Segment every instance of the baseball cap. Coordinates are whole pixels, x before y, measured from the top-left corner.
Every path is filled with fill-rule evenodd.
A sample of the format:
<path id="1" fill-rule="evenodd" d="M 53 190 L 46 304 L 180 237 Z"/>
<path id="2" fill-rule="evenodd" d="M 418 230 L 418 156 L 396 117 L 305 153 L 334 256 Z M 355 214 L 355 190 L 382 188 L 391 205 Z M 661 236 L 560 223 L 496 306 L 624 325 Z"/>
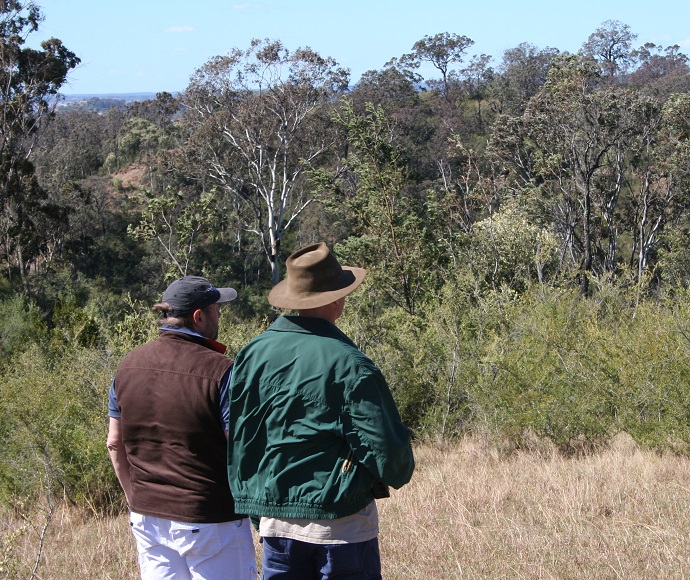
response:
<path id="1" fill-rule="evenodd" d="M 186 276 L 176 280 L 170 284 L 163 294 L 162 301 L 168 303 L 171 308 L 170 315 L 175 316 L 188 316 L 198 309 L 202 309 L 214 303 L 220 304 L 232 301 L 238 296 L 234 288 L 217 288 L 206 278 L 195 276 Z"/>

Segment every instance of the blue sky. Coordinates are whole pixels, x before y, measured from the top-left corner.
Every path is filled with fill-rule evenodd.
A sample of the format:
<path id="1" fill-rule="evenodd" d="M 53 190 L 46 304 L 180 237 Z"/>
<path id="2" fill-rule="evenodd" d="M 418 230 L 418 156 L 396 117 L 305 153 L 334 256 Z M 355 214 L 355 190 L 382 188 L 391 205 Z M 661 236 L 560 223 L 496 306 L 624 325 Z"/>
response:
<path id="1" fill-rule="evenodd" d="M 247 1 L 207 0 L 203 2 L 182 0 L 37 0 L 46 18 L 33 41 L 57 37 L 83 60 L 61 92 L 68 94 L 103 94 L 184 90 L 192 73 L 213 56 L 227 53 L 231 48 L 247 49 L 252 38 L 278 39 L 290 50 L 308 46 L 325 56 L 333 57 L 342 66 L 350 68 L 355 83 L 366 70 L 381 69 L 388 60 L 411 51 L 412 45 L 425 36 L 445 32 L 467 36 L 475 41 L 467 55 L 490 54 L 498 61 L 505 50 L 526 41 L 540 48 L 553 47 L 563 51 L 576 52 L 592 33 L 606 20 L 616 20 L 629 25 L 638 36 L 635 47 L 649 41 L 665 47 L 677 43 L 685 54 L 690 54 L 690 4 L 685 0 L 658 0 L 652 3 L 627 0 L 584 0 L 562 4 L 554 1 L 454 0 L 352 0 L 334 3 L 327 0 L 265 0 Z"/>

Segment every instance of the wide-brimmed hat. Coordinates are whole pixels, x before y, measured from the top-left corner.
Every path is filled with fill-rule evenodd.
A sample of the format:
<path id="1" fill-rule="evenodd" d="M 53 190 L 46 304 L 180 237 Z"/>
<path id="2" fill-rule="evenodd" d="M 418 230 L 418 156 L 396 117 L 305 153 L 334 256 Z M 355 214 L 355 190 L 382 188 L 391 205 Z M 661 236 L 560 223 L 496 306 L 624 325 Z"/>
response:
<path id="1" fill-rule="evenodd" d="M 189 316 L 197 310 L 202 309 L 214 303 L 224 303 L 234 300 L 237 296 L 236 290 L 232 288 L 217 288 L 206 278 L 195 276 L 186 276 L 172 282 L 163 294 L 162 302 L 168 303 L 171 308 L 169 314 L 176 317 L 181 316 Z"/>
<path id="2" fill-rule="evenodd" d="M 287 276 L 270 291 L 268 299 L 270 304 L 276 307 L 297 310 L 315 308 L 329 304 L 349 294 L 358 287 L 365 278 L 366 270 L 361 268 L 341 266 L 326 244 L 322 242 L 303 247 L 290 255 L 286 262 Z"/>

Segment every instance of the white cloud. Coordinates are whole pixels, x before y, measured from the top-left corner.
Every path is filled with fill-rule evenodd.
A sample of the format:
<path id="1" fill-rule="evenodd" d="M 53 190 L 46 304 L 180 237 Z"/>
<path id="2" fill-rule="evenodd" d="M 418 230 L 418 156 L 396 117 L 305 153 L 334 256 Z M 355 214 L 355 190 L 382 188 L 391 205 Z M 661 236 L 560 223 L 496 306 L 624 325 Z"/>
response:
<path id="1" fill-rule="evenodd" d="M 242 11 L 249 11 L 253 9 L 258 7 L 258 5 L 250 2 L 247 2 L 243 3 L 233 4 L 232 7 L 233 10 Z"/>
<path id="2" fill-rule="evenodd" d="M 174 26 L 168 28 L 166 32 L 177 33 L 195 32 L 195 28 L 194 27 L 186 26 Z"/>

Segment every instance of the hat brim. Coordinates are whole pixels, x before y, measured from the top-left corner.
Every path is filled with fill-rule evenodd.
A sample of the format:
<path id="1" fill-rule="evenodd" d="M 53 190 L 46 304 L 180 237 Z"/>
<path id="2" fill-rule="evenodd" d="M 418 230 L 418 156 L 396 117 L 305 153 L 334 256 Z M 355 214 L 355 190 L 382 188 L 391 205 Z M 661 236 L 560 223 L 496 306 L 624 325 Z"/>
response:
<path id="1" fill-rule="evenodd" d="M 216 288 L 220 294 L 220 298 L 214 303 L 219 304 L 229 302 L 235 300 L 237 297 L 237 293 L 235 289 L 231 288 Z"/>
<path id="2" fill-rule="evenodd" d="M 331 290 L 296 294 L 291 292 L 286 278 L 277 284 L 269 293 L 268 300 L 271 305 L 278 308 L 302 310 L 320 307 L 331 303 L 353 292 L 362 282 L 366 275 L 366 269 L 360 268 L 343 266 L 341 275 L 334 285 L 335 287 Z"/>

